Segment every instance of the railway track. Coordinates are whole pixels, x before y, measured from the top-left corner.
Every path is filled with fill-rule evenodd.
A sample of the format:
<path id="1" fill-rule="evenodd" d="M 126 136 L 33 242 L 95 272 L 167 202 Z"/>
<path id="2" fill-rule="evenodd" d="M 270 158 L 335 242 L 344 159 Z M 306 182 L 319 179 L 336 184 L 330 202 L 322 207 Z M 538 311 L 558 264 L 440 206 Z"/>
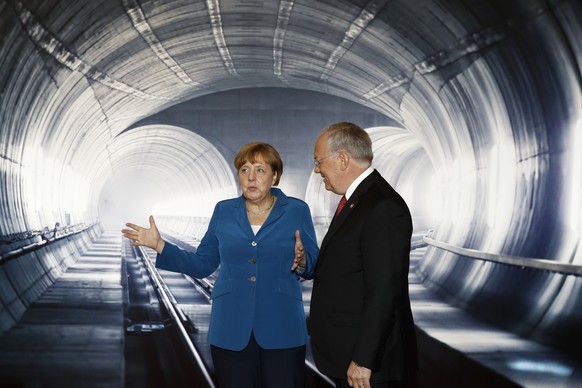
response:
<path id="1" fill-rule="evenodd" d="M 208 345 L 206 341 L 210 310 L 210 296 L 213 286 L 214 278 L 196 279 L 180 274 L 157 270 L 154 265 L 155 255 L 154 251 L 133 247 L 125 242 L 125 266 L 127 283 L 126 308 L 126 348 L 125 352 L 126 372 L 125 387 L 177 387 L 181 386 L 208 387 L 216 387 L 216 382 Z M 328 388 L 334 386 L 328 378 L 319 373 L 311 360 L 306 359 L 307 372 L 306 381 L 306 388 Z"/>

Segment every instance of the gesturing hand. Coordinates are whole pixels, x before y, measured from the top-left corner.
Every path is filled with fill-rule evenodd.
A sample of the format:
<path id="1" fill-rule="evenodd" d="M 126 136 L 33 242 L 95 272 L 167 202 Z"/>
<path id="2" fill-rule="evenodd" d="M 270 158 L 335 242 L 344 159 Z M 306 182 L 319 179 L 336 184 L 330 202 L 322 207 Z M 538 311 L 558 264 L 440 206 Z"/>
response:
<path id="1" fill-rule="evenodd" d="M 161 237 L 158 229 L 155 223 L 153 216 L 150 215 L 149 219 L 150 227 L 146 228 L 127 222 L 126 226 L 132 229 L 122 229 L 123 236 L 131 240 L 131 246 L 145 246 L 153 249 L 160 255 L 165 245 L 164 241 Z"/>
<path id="2" fill-rule="evenodd" d="M 293 271 L 299 266 L 303 268 L 305 268 L 306 264 L 306 257 L 303 246 L 300 236 L 300 231 L 296 229 L 295 236 L 296 241 L 295 244 L 295 252 L 293 264 L 291 270 L 292 271 Z"/>

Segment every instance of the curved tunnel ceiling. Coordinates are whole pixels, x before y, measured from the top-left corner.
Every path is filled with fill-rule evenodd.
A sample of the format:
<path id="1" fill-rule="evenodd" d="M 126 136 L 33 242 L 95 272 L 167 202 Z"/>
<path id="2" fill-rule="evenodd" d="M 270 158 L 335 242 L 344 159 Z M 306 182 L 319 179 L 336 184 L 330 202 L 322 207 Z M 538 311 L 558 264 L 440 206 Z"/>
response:
<path id="1" fill-rule="evenodd" d="M 0 164 L 2 178 L 0 234 L 7 235 L 50 225 L 67 218 L 73 223 L 95 221 L 98 215 L 93 193 L 102 191 L 114 171 L 140 163 L 148 167 L 145 174 L 164 174 L 158 166 L 176 166 L 184 155 L 172 160 L 160 144 L 148 166 L 139 142 L 141 128 L 131 125 L 180 103 L 224 91 L 247 88 L 285 88 L 327 93 L 368 107 L 392 119 L 412 134 L 430 162 L 426 169 L 434 171 L 433 195 L 439 215 L 434 237 L 452 244 L 484 251 L 582 264 L 580 194 L 582 185 L 577 124 L 581 118 L 582 6 L 578 0 L 520 1 L 389 1 L 385 0 L 209 1 L 34 1 L 0 0 Z M 427 280 L 464 305 L 482 307 L 502 289 L 505 294 L 516 294 L 517 310 L 503 303 L 488 313 L 506 318 L 505 325 L 523 333 L 557 333 L 567 325 L 564 319 L 582 319 L 573 309 L 579 301 L 580 279 L 547 276 L 540 280 L 520 273 L 521 284 L 507 280 L 511 271 L 500 271 L 497 265 L 478 266 L 458 260 L 457 256 L 429 250 L 423 269 Z M 176 150 L 172 128 L 161 143 Z M 302 155 L 309 161 L 312 150 L 307 148 Z M 225 171 L 220 183 L 229 182 Z M 193 138 L 193 146 L 203 144 Z M 475 284 L 467 283 L 466 273 Z"/>

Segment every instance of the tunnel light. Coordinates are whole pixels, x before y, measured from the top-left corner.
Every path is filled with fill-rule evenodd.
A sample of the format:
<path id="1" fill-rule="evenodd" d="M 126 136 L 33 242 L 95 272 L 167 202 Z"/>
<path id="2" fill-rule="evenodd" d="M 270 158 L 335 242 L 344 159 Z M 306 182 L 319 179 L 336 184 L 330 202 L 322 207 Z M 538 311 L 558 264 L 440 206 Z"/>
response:
<path id="1" fill-rule="evenodd" d="M 44 153 L 42 147 L 31 146 L 26 148 L 23 157 L 23 165 L 22 174 L 24 193 L 24 200 L 31 214 L 37 215 L 41 208 L 40 198 L 41 194 L 38 189 L 40 172 L 38 171 L 39 161 L 44 159 Z M 39 227 L 38 221 L 32 217 L 29 221 L 37 227 Z"/>
<path id="2" fill-rule="evenodd" d="M 571 211 L 567 212 L 571 215 L 571 222 L 570 222 L 572 229 L 576 230 L 580 227 L 582 218 L 582 205 L 580 197 L 582 194 L 582 152 L 579 151 L 582 149 L 582 118 L 577 120 L 573 133 L 573 141 L 571 151 L 573 158 L 573 167 L 571 193 Z"/>
<path id="3" fill-rule="evenodd" d="M 454 225 L 458 222 L 459 212 L 459 206 L 457 206 L 461 201 L 462 184 L 461 180 L 460 163 L 458 158 L 454 158 L 452 165 L 452 170 L 448 179 L 448 184 L 450 192 L 449 200 L 448 202 L 449 206 L 447 210 L 447 214 L 449 214 L 450 220 Z"/>
<path id="4" fill-rule="evenodd" d="M 555 361 L 537 360 L 532 360 L 520 359 L 518 360 L 514 360 L 508 363 L 509 368 L 519 371 L 540 374 L 547 374 L 564 377 L 568 377 L 572 374 L 573 370 L 571 367 Z"/>
<path id="5" fill-rule="evenodd" d="M 438 213 L 440 217 L 440 221 L 448 220 L 451 224 L 463 224 L 470 216 L 470 212 L 466 211 L 467 206 L 471 206 L 473 195 L 472 188 L 473 182 L 465 160 L 455 158 L 447 168 L 437 168 L 435 176 L 436 184 L 442 187 L 441 193 L 435 196 L 436 202 L 441 209 Z"/>
<path id="6" fill-rule="evenodd" d="M 442 219 L 443 213 L 442 209 L 443 207 L 441 190 L 439 190 L 440 182 L 442 182 L 442 173 L 439 168 L 436 173 L 430 176 L 429 180 L 427 193 L 432 193 L 432 197 L 429 195 L 426 196 L 427 202 L 427 207 L 432 210 L 431 224 L 436 225 L 438 221 Z"/>
<path id="7" fill-rule="evenodd" d="M 496 212 L 497 202 L 497 195 L 499 179 L 499 163 L 498 146 L 494 145 L 491 149 L 489 159 L 490 160 L 489 167 L 489 175 L 488 186 L 489 190 L 488 197 L 488 211 L 487 222 L 489 227 L 492 228 L 495 223 Z"/>
<path id="8" fill-rule="evenodd" d="M 512 141 L 508 139 L 500 140 L 499 145 L 494 145 L 490 152 L 488 190 L 488 204 L 487 223 L 490 228 L 497 228 L 502 231 L 510 221 L 513 206 L 515 199 L 515 155 L 512 146 Z"/>
<path id="9" fill-rule="evenodd" d="M 54 224 L 54 214 L 57 209 L 55 187 L 55 159 L 42 152 L 42 148 L 38 150 L 40 151 L 37 155 L 32 166 L 33 170 L 32 174 L 33 180 L 30 184 L 32 189 L 31 196 L 26 200 L 31 202 L 33 208 L 39 217 L 40 225 Z"/>
<path id="10" fill-rule="evenodd" d="M 86 210 L 89 193 L 89 188 L 86 178 L 69 166 L 63 166 L 62 162 L 48 154 L 42 147 L 33 147 L 28 148 L 23 158 L 22 178 L 23 182 L 23 200 L 27 207 L 28 221 L 33 228 L 39 228 L 52 225 L 56 222 L 63 224 L 68 223 L 65 214 L 76 219 L 82 211 Z"/>

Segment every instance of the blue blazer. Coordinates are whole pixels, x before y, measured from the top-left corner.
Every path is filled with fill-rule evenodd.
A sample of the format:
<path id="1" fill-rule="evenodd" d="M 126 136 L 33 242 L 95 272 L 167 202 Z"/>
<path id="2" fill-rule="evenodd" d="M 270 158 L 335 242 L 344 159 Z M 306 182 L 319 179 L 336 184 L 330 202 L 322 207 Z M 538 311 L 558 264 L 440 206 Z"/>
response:
<path id="1" fill-rule="evenodd" d="M 230 350 L 241 350 L 246 347 L 253 331 L 259 345 L 265 349 L 286 348 L 301 346 L 307 343 L 306 319 L 299 279 L 291 270 L 294 256 L 295 231 L 299 229 L 307 258 L 306 275 L 313 272 L 318 253 L 318 248 L 311 214 L 307 204 L 299 199 L 288 197 L 279 189 L 273 187 L 270 192 L 277 197 L 276 203 L 258 233 L 254 234 L 248 220 L 244 196 L 219 202 L 215 208 L 206 233 L 195 253 L 185 251 L 167 242 L 161 254 L 157 255 L 156 268 L 183 273 L 196 278 L 203 278 L 211 274 L 220 266 L 220 270 L 211 295 L 212 303 L 211 319 L 208 336 L 209 343 L 218 347 Z"/>

